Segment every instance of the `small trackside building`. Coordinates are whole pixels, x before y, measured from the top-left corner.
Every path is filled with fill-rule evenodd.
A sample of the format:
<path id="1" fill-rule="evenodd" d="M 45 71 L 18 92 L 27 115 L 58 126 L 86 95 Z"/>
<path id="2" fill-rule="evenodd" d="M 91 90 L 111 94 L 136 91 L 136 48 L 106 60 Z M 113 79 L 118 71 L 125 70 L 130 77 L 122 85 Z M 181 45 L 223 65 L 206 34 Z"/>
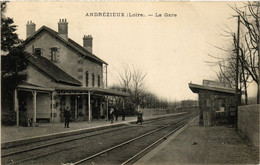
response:
<path id="1" fill-rule="evenodd" d="M 64 121 L 63 113 L 66 106 L 70 107 L 72 120 L 82 120 L 91 121 L 92 118 L 106 117 L 108 109 L 108 97 L 112 96 L 127 97 L 129 94 L 117 91 L 107 89 L 107 81 L 103 81 L 107 79 L 107 63 L 92 53 L 92 45 L 93 37 L 90 35 L 83 35 L 83 47 L 68 37 L 68 23 L 66 19 L 61 19 L 58 23 L 58 32 L 55 31 L 48 27 L 43 26 L 36 31 L 36 26 L 31 20 L 27 24 L 27 38 L 21 45 L 31 54 L 28 58 L 29 65 L 26 70 L 27 77 L 26 81 L 18 85 L 14 92 L 14 109 L 16 113 L 16 122 L 17 126 L 22 125 L 28 121 L 26 120 L 32 120 L 34 125 L 39 121 L 52 122 L 60 122 Z"/>
<path id="2" fill-rule="evenodd" d="M 221 83 L 214 81 L 207 80 L 203 80 L 203 85 L 201 85 L 189 83 L 189 87 L 192 91 L 194 93 L 198 93 L 198 97 L 200 113 L 199 121 L 200 125 L 207 126 L 209 126 L 221 124 L 227 124 L 231 125 L 234 124 L 235 114 L 235 107 L 236 103 L 235 90 L 226 86 L 226 84 Z"/>

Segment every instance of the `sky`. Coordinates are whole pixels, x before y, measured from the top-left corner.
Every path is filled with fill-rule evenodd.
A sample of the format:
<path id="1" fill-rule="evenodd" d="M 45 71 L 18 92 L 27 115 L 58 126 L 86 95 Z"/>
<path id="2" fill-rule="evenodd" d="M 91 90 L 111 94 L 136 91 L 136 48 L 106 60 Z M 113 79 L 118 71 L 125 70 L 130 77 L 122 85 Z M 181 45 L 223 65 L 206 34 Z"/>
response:
<path id="1" fill-rule="evenodd" d="M 118 82 L 118 75 L 124 65 L 129 64 L 140 68 L 147 73 L 146 80 L 147 89 L 151 91 L 160 97 L 170 101 L 192 99 L 197 99 L 197 94 L 192 93 L 188 86 L 188 83 L 202 84 L 203 79 L 216 80 L 216 76 L 215 71 L 219 71 L 217 67 L 211 66 L 204 61 L 215 61 L 208 54 L 219 57 L 223 57 L 223 52 L 213 46 L 226 47 L 230 45 L 230 40 L 222 36 L 223 30 L 227 26 L 236 33 L 237 21 L 235 18 L 230 18 L 236 13 L 227 5 L 234 5 L 241 6 L 243 2 L 230 2 L 226 1 L 212 2 L 87 2 L 82 1 L 60 2 L 56 1 L 50 2 L 28 2 L 8 2 L 6 16 L 13 18 L 14 22 L 18 27 L 17 33 L 20 39 L 26 39 L 26 25 L 27 21 L 33 21 L 36 25 L 36 30 L 45 25 L 57 31 L 59 19 L 67 19 L 68 25 L 68 36 L 81 45 L 83 44 L 83 35 L 93 35 L 93 53 L 108 63 L 108 85 L 112 85 Z M 114 13 L 123 13 L 125 17 L 98 17 L 86 16 L 97 12 Z M 254 96 L 256 92 L 256 84 L 251 84 L 249 93 Z M 128 17 L 137 14 L 143 14 L 143 17 Z"/>

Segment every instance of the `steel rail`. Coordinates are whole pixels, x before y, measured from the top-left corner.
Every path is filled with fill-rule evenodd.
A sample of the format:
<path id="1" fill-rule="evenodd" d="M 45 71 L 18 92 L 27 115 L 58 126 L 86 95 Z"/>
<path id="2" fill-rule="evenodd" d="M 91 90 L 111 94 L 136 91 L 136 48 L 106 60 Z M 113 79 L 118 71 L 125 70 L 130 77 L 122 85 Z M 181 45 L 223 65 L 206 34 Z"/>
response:
<path id="1" fill-rule="evenodd" d="M 76 137 L 78 136 L 82 136 L 87 133 L 84 133 L 83 133 L 75 135 L 71 135 L 69 136 L 73 138 L 71 138 L 67 137 L 70 139 L 64 139 L 57 142 L 52 143 L 48 144 L 45 143 L 45 144 L 33 147 L 20 150 L 11 152 L 9 153 L 3 153 L 3 150 L 1 156 L 1 157 L 5 157 L 21 153 L 35 150 L 47 147 L 56 145 L 61 144 L 75 140 L 82 139 L 89 137 L 95 136 L 107 133 L 108 133 L 112 130 L 108 131 L 105 131 L 101 133 L 99 133 L 92 135 L 81 137 Z M 162 117 L 158 119 L 151 119 L 146 122 L 145 123 L 145 124 L 152 123 L 158 121 L 159 121 L 170 118 L 173 116 L 168 116 L 166 117 Z M 116 129 L 112 131 L 115 131 L 131 127 L 133 126 L 128 125 L 124 124 L 126 125 L 122 128 Z M 56 138 L 48 140 L 49 141 L 57 139 L 59 139 L 60 138 Z M 34 143 L 29 143 L 32 144 Z M 88 133 L 90 132 L 86 132 Z M 72 137 L 73 136 L 75 137 Z"/>
<path id="2" fill-rule="evenodd" d="M 79 137 L 81 138 L 75 137 L 76 135 L 77 136 L 85 134 L 85 133 L 74 135 L 74 137 L 73 137 L 69 139 L 62 140 L 58 142 L 56 142 L 49 144 L 45 144 L 38 146 L 21 150 L 15 151 L 10 153 L 2 154 L 1 153 L 1 158 L 17 154 L 31 151 L 47 147 L 56 145 L 61 144 L 72 141 L 86 138 L 103 134 L 111 132 L 111 130 L 109 131 L 105 131 L 101 133 L 97 133 L 89 136 Z M 51 154 L 55 153 L 69 149 L 75 148 L 81 146 L 81 143 L 80 145 L 76 145 L 71 147 L 67 147 L 62 149 L 54 150 L 50 152 L 44 153 L 35 156 L 29 157 L 31 158 L 26 158 L 8 163 L 7 164 L 7 165 L 11 165 L 20 163 L 35 159 L 42 157 L 47 156 Z M 147 120 L 150 122 L 145 122 L 145 124 L 150 123 L 151 123 L 167 119 L 169 119 L 173 116 L 166 116 L 168 117 L 164 117 Z M 113 130 L 113 131 L 117 131 L 123 129 L 133 127 L 129 125 L 125 126 L 125 127 Z M 53 140 L 55 139 L 50 139 Z M 71 136 L 73 136 L 72 134 Z"/>
<path id="3" fill-rule="evenodd" d="M 140 155 L 154 146 L 163 140 L 166 140 L 164 139 L 177 131 L 186 125 L 191 121 L 195 119 L 196 117 L 197 119 L 197 116 L 195 117 L 191 120 L 184 123 L 182 125 L 175 129 L 170 132 L 159 139 L 144 149 L 136 154 L 136 155 L 133 156 L 121 164 L 122 165 L 124 165 L 128 163 Z"/>
<path id="4" fill-rule="evenodd" d="M 105 153 L 113 150 L 120 147 L 125 145 L 142 138 L 151 134 L 153 134 L 153 133 L 168 127 L 174 124 L 176 124 L 183 121 L 184 120 L 189 118 L 191 117 L 187 117 L 187 118 L 182 119 L 176 122 L 174 122 L 163 127 L 158 128 L 152 131 L 146 133 L 140 136 L 134 138 L 130 140 L 124 142 L 115 146 L 114 146 L 102 151 L 90 156 L 73 163 L 68 163 L 71 164 L 76 165 L 84 162 L 91 159 L 96 157 Z M 64 164 L 66 164 L 65 162 Z"/>
<path id="5" fill-rule="evenodd" d="M 31 160 L 32 160 L 42 157 L 50 155 L 54 153 L 60 152 L 66 150 L 76 148 L 82 146 L 82 144 L 78 144 L 80 145 L 76 145 L 69 147 L 68 147 L 61 149 L 54 150 L 49 152 L 49 151 L 45 153 L 39 154 L 38 155 L 27 158 L 22 159 L 8 163 L 5 165 L 10 165 L 17 164 Z M 55 143 L 47 145 L 45 145 L 37 147 L 31 149 L 31 148 L 19 151 L 20 152 L 14 152 L 8 155 L 5 155 L 5 157 L 12 155 L 13 155 L 25 152 L 32 151 L 38 149 L 44 148 L 50 146 L 52 146 L 64 143 L 71 141 L 77 140 L 99 135 L 107 133 L 109 133 L 109 131 L 105 131 L 107 132 L 104 132 L 88 136 L 83 137 L 76 139 L 77 138 L 67 140 L 62 142 Z M 129 126 L 122 128 L 114 130 L 114 131 L 119 130 L 126 128 L 130 128 L 132 126 Z"/>
<path id="6" fill-rule="evenodd" d="M 99 135 L 107 133 L 108 133 L 112 130 L 109 131 L 106 131 L 101 133 L 97 133 L 92 135 L 86 136 L 83 135 L 87 133 L 84 133 L 75 135 L 73 136 L 75 137 L 71 137 L 72 135 L 66 139 L 60 140 L 60 141 L 47 144 L 45 144 L 33 147 L 20 150 L 16 151 L 15 151 L 8 153 L 1 154 L 1 157 L 5 157 L 21 153 L 35 150 L 47 147 L 56 145 L 61 144 L 72 141 L 86 138 Z M 132 126 L 123 126 L 125 127 L 113 130 L 114 131 L 115 131 L 131 127 Z M 56 139 L 51 139 L 47 141 L 55 140 Z"/>

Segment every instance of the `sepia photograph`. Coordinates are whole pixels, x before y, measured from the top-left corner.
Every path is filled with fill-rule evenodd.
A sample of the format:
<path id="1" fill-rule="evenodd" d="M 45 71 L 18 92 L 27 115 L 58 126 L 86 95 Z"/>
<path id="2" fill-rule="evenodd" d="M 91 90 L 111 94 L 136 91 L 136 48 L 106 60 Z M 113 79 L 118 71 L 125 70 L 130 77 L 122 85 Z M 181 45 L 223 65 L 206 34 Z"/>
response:
<path id="1" fill-rule="evenodd" d="M 260 1 L 76 1 L 2 1 L 1 6 L 1 165 L 78 165 L 91 164 L 110 165 L 167 165 L 190 164 L 260 164 L 259 153 L 260 75 L 260 21 Z"/>

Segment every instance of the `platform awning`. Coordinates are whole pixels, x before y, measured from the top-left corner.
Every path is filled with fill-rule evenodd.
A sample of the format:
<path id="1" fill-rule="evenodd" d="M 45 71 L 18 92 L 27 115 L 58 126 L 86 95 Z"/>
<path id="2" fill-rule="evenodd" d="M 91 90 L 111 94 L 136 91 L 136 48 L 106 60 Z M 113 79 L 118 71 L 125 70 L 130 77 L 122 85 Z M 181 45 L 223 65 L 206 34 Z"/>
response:
<path id="1" fill-rule="evenodd" d="M 235 90 L 231 88 L 221 87 L 212 87 L 206 86 L 195 84 L 189 83 L 189 87 L 192 91 L 193 93 L 197 93 L 201 90 L 205 90 L 214 91 L 218 92 L 225 93 L 235 94 Z"/>
<path id="2" fill-rule="evenodd" d="M 47 92 L 51 92 L 55 90 L 54 88 L 51 88 L 39 86 L 34 84 L 26 83 L 21 83 L 23 84 L 19 84 L 17 87 L 18 90 L 31 91 L 36 91 Z"/>
<path id="3" fill-rule="evenodd" d="M 100 88 L 90 87 L 69 87 L 63 86 L 65 87 L 55 87 L 55 90 L 61 95 L 81 95 L 88 94 L 88 92 L 91 92 L 92 95 L 96 95 L 113 96 L 117 96 L 126 97 L 130 96 L 129 93 L 121 92 L 122 91 L 117 91 L 109 89 Z"/>

